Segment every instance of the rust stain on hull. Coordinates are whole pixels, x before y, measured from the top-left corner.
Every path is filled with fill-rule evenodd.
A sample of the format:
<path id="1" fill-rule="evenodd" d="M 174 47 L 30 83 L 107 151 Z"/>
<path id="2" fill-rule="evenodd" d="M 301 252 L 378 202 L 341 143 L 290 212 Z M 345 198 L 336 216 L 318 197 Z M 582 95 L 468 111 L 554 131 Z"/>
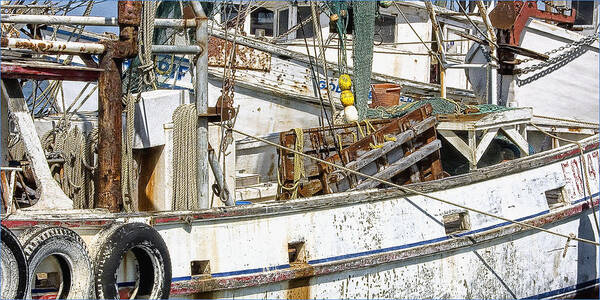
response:
<path id="1" fill-rule="evenodd" d="M 288 285 L 287 298 L 290 299 L 310 299 L 310 278 L 300 278 L 294 279 L 289 281 Z"/>
<path id="2" fill-rule="evenodd" d="M 271 54 L 263 51 L 240 45 L 235 45 L 235 63 L 234 68 L 242 70 L 251 70 L 269 72 L 271 69 Z M 233 45 L 232 42 L 227 42 L 223 39 L 213 37 L 209 37 L 208 54 L 208 64 L 212 67 L 224 67 L 226 61 L 230 56 Z"/>

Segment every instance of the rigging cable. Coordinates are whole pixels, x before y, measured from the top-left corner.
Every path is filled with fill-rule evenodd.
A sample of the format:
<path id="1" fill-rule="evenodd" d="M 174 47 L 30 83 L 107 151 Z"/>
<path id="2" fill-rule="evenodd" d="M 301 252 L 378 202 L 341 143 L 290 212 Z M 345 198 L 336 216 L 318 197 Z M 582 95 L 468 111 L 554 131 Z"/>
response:
<path id="1" fill-rule="evenodd" d="M 598 247 L 600 243 L 590 240 L 572 236 L 560 233 L 526 223 L 526 222 L 514 220 L 490 213 L 474 208 L 463 205 L 413 189 L 403 186 L 369 175 L 330 162 L 295 150 L 255 136 L 233 128 L 229 128 L 229 130 L 247 137 L 295 154 L 308 158 L 341 170 L 346 172 L 366 178 L 397 188 L 406 193 L 410 194 L 410 193 L 431 199 L 436 201 L 480 214 L 507 222 L 554 235 L 565 238 L 594 245 Z"/>

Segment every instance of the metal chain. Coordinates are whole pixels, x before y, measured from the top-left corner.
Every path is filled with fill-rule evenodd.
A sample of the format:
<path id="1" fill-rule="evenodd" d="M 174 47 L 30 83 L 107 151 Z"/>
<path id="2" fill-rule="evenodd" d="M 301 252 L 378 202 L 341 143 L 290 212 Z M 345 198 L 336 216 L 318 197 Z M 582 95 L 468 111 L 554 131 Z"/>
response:
<path id="1" fill-rule="evenodd" d="M 577 41 L 572 42 L 568 44 L 566 44 L 557 48 L 544 53 L 544 54 L 549 56 L 570 48 L 578 46 L 587 45 L 591 44 L 593 42 L 598 39 L 598 32 L 595 33 L 587 36 Z M 534 60 L 534 58 L 528 58 L 520 60 L 521 63 L 524 63 L 529 62 Z"/>
<path id="2" fill-rule="evenodd" d="M 558 48 L 559 49 L 573 48 L 551 58 L 547 61 L 539 63 L 529 67 L 526 67 L 521 70 L 521 74 L 525 74 L 541 70 L 541 71 L 525 79 L 517 78 L 517 85 L 521 86 L 525 85 L 545 76 L 562 67 L 576 58 L 583 54 L 586 50 L 584 47 L 589 45 L 598 39 L 598 32 L 574 43 Z M 550 52 L 554 53 L 561 51 L 556 49 Z"/>

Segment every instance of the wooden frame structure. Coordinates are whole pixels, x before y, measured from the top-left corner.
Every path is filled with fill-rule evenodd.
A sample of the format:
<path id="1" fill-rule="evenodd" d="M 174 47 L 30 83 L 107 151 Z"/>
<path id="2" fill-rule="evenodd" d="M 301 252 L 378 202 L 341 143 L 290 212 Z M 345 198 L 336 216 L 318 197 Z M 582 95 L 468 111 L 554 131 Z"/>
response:
<path id="1" fill-rule="evenodd" d="M 438 120 L 437 131 L 442 136 L 466 158 L 469 162 L 471 171 L 476 169 L 478 163 L 493 140 L 500 132 L 513 142 L 520 150 L 521 156 L 525 156 L 529 155 L 529 146 L 527 140 L 527 125 L 531 122 L 532 114 L 532 108 L 516 108 L 513 109 L 485 114 L 469 115 L 438 115 Z M 467 138 L 466 142 L 457 133 L 467 131 Z"/>

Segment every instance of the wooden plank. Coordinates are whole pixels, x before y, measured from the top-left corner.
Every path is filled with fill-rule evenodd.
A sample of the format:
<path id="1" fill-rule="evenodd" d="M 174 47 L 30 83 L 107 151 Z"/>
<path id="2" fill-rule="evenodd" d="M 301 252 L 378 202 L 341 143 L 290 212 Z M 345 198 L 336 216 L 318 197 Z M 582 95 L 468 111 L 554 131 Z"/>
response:
<path id="1" fill-rule="evenodd" d="M 438 130 L 437 132 L 442 136 L 462 154 L 467 160 L 472 161 L 473 153 L 470 147 L 459 137 L 452 131 L 448 130 Z"/>
<path id="2" fill-rule="evenodd" d="M 357 170 L 362 168 L 377 159 L 403 144 L 407 141 L 415 137 L 414 131 L 410 130 L 409 131 L 403 132 L 395 136 L 396 141 L 391 141 L 384 143 L 381 148 L 372 149 L 352 162 L 348 163 L 346 167 L 353 170 Z"/>
<path id="3" fill-rule="evenodd" d="M 385 126 L 368 136 L 363 138 L 357 142 L 346 148 L 341 151 L 342 156 L 345 162 L 349 163 L 355 160 L 360 156 L 369 151 L 364 149 L 369 149 L 370 144 L 384 143 L 384 135 L 395 135 L 399 133 L 412 128 L 431 115 L 432 109 L 431 105 L 427 104 L 419 109 L 412 112 L 398 119 L 396 119 L 391 123 Z M 337 153 L 336 155 L 332 156 L 330 161 L 338 159 Z M 324 165 L 324 169 L 328 169 Z M 359 152 L 364 151 L 363 154 Z"/>
<path id="4" fill-rule="evenodd" d="M 517 122 L 521 121 L 520 123 L 526 122 L 527 123 L 531 121 L 532 115 L 532 108 L 526 107 L 528 108 L 520 108 L 497 112 L 489 113 L 483 118 L 479 120 L 474 123 L 476 129 L 480 129 L 487 126 L 504 126 L 504 124 Z"/>
<path id="5" fill-rule="evenodd" d="M 470 161 L 470 169 L 473 170 L 477 168 L 477 163 L 475 159 L 476 141 L 476 139 L 475 130 L 469 130 L 468 133 L 468 145 L 471 151 L 472 155 L 469 161 Z"/>
<path id="6" fill-rule="evenodd" d="M 333 128 L 335 139 L 332 136 L 329 127 L 322 128 L 322 127 L 306 129 L 303 130 L 304 138 L 303 148 L 304 152 L 316 151 L 312 141 L 316 139 L 322 146 L 327 145 L 331 151 L 335 151 L 335 147 L 339 146 L 339 139 L 341 138 L 343 147 L 350 145 L 362 138 L 360 131 L 367 133 L 367 125 L 361 122 L 361 130 L 354 124 L 338 125 Z M 296 139 L 294 130 L 280 133 L 280 144 L 287 147 L 294 148 Z M 375 128 L 377 130 L 393 121 L 390 119 L 388 120 L 379 120 L 371 121 L 371 123 Z"/>
<path id="7" fill-rule="evenodd" d="M 374 177 L 384 180 L 388 180 L 397 174 L 405 170 L 419 161 L 437 151 L 441 148 L 441 142 L 438 140 L 435 141 L 423 147 L 402 159 L 395 162 L 388 167 L 374 175 Z M 373 188 L 381 184 L 380 182 L 372 179 L 365 179 L 356 187 L 350 190 L 360 190 L 364 189 Z"/>
<path id="8" fill-rule="evenodd" d="M 422 133 L 435 125 L 436 119 L 435 117 L 429 117 L 416 125 L 410 130 L 401 133 L 395 136 L 396 141 L 385 142 L 381 148 L 372 149 L 346 165 L 347 168 L 354 170 L 359 170 L 379 158 L 418 135 L 422 134 Z M 330 182 L 335 182 L 342 179 L 343 175 L 339 173 L 335 173 L 333 178 L 329 178 Z"/>
<path id="9" fill-rule="evenodd" d="M 493 139 L 496 135 L 498 131 L 498 128 L 493 128 L 484 132 L 484 134 L 479 144 L 476 149 L 475 154 L 475 164 L 479 163 L 478 162 L 482 157 L 488 147 Z"/>
<path id="10" fill-rule="evenodd" d="M 518 132 L 514 127 L 502 127 L 503 132 L 504 132 L 509 139 L 518 146 L 521 151 L 521 155 L 525 156 L 529 155 L 529 147 L 528 143 Z"/>

